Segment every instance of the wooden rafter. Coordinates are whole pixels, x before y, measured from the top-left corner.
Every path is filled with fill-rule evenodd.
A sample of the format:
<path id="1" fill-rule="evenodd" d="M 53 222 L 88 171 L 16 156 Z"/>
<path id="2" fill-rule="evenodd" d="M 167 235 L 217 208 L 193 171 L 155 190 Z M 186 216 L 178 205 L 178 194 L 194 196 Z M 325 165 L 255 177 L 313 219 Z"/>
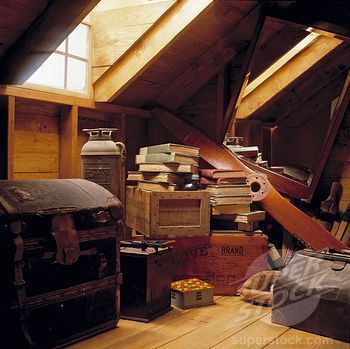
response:
<path id="1" fill-rule="evenodd" d="M 167 87 L 156 99 L 157 103 L 171 110 L 177 110 L 190 97 L 196 92 L 217 73 L 221 69 L 237 55 L 240 51 L 246 47 L 253 34 L 255 26 L 261 10 L 261 6 L 255 2 L 251 2 L 250 8 L 244 16 L 222 37 L 217 42 L 214 46 L 210 48 L 201 56 L 187 68 L 183 72 L 180 76 Z"/>
<path id="2" fill-rule="evenodd" d="M 339 39 L 320 36 L 307 48 L 305 50 L 282 67 L 274 74 L 267 79 L 260 85 L 243 98 L 236 113 L 236 119 L 244 119 L 248 117 L 279 93 L 291 83 L 298 78 L 343 42 Z"/>
<path id="3" fill-rule="evenodd" d="M 190 24 L 197 19 L 200 14 L 212 5 L 213 0 L 183 0 L 178 2 L 167 11 L 144 36 L 143 36 L 116 62 L 94 83 L 95 96 L 95 100 L 103 102 L 112 101 L 123 91 L 148 68 L 170 44 L 175 42 L 184 31 L 187 30 Z"/>
<path id="4" fill-rule="evenodd" d="M 0 85 L 0 95 L 11 96 L 49 102 L 65 105 L 76 105 L 79 107 L 99 110 L 101 111 L 113 113 L 124 113 L 128 115 L 137 116 L 143 118 L 151 118 L 151 112 L 148 110 L 136 108 L 114 104 L 108 103 L 98 103 L 86 98 L 83 98 L 66 95 L 52 93 L 40 91 L 33 90 L 28 88 L 16 86 Z"/>
<path id="5" fill-rule="evenodd" d="M 0 84 L 22 84 L 35 72 L 58 46 L 86 16 L 100 0 L 53 0 L 46 9 L 32 24 L 6 53 L 2 58 L 0 62 Z"/>

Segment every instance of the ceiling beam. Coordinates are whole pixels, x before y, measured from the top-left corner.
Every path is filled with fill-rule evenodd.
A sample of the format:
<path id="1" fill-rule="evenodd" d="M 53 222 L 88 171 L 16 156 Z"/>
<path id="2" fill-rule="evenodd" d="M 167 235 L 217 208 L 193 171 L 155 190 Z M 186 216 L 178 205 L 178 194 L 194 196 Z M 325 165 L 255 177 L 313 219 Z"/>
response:
<path id="1" fill-rule="evenodd" d="M 242 99 L 235 116 L 238 119 L 244 119 L 249 117 L 267 102 L 272 101 L 273 98 L 291 83 L 302 76 L 305 72 L 316 64 L 319 64 L 322 59 L 339 45 L 343 42 L 338 39 L 321 36 L 314 41 L 314 43 L 307 48 L 301 53 L 282 67 L 274 74 Z"/>
<path id="2" fill-rule="evenodd" d="M 128 115 L 149 119 L 152 118 L 151 111 L 144 109 L 136 108 L 120 105 L 109 103 L 99 103 L 95 102 L 90 99 L 84 98 L 41 91 L 30 89 L 25 87 L 17 86 L 0 85 L 0 96 L 11 96 L 15 97 L 49 102 L 64 105 L 71 105 L 69 106 L 77 105 L 78 107 L 98 110 L 104 112 L 116 114 L 121 113 Z"/>
<path id="3" fill-rule="evenodd" d="M 0 61 L 0 84 L 22 84 L 39 68 L 50 55 L 75 28 L 97 4 L 101 0 L 53 0 L 50 4 L 22 35 L 16 42 L 4 55 Z"/>
<path id="4" fill-rule="evenodd" d="M 260 13 L 261 7 L 258 3 L 252 2 L 249 10 L 239 21 L 234 24 L 233 28 L 217 41 L 217 43 L 210 48 L 201 56 L 188 67 L 184 70 L 182 74 L 169 85 L 156 99 L 157 103 L 171 110 L 176 110 L 181 106 L 196 92 L 217 73 L 221 69 L 236 56 L 236 54 L 246 47 L 252 36 Z"/>
<path id="5" fill-rule="evenodd" d="M 188 29 L 191 23 L 193 23 L 201 13 L 209 8 L 212 4 L 214 0 L 181 0 L 171 7 L 149 30 L 94 83 L 95 101 L 106 102 L 112 101 L 146 70 L 162 53 L 168 46 L 176 41 L 184 31 Z"/>

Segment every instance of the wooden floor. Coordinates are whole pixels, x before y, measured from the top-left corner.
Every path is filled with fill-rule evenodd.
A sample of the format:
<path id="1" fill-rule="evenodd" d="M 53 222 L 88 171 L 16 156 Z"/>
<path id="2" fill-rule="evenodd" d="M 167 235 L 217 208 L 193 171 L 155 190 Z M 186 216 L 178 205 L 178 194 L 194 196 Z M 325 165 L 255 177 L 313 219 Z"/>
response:
<path id="1" fill-rule="evenodd" d="M 219 349 L 232 348 L 237 349 L 241 348 L 258 349 L 266 348 L 271 349 L 285 349 L 289 348 L 298 349 L 350 349 L 349 344 L 271 323 L 271 308 L 256 306 L 247 303 L 239 297 L 216 297 L 216 305 L 183 310 L 176 308 L 149 323 L 143 323 L 125 320 L 120 320 L 117 328 L 71 346 L 70 349 L 147 349 L 154 348 L 171 349 L 201 349 L 212 348 Z"/>

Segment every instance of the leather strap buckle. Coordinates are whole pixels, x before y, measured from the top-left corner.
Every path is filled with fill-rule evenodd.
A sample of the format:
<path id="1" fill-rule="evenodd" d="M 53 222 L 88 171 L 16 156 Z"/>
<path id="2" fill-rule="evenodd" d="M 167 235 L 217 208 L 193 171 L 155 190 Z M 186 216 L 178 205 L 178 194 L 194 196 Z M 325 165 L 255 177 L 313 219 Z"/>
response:
<path id="1" fill-rule="evenodd" d="M 77 231 L 75 230 L 75 226 L 73 218 L 70 214 L 61 214 L 63 215 L 54 216 L 52 222 L 52 234 L 56 242 L 56 246 L 57 250 L 56 255 L 57 262 L 63 265 L 70 265 L 76 262 L 80 255 L 80 248 Z"/>

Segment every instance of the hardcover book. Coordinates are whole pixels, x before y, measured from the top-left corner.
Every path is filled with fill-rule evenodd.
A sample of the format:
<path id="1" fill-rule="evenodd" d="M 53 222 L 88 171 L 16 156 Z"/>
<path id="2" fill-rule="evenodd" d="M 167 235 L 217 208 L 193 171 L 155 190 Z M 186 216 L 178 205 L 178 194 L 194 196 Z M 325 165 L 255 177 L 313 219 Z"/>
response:
<path id="1" fill-rule="evenodd" d="M 200 149 L 196 147 L 194 147 L 178 144 L 170 143 L 166 143 L 168 144 L 162 144 L 145 147 L 140 148 L 139 153 L 139 154 L 143 154 L 164 153 L 173 153 L 171 152 L 182 154 L 186 154 L 192 156 L 199 156 L 199 153 Z"/>
<path id="2" fill-rule="evenodd" d="M 252 211 L 250 212 L 237 214 L 234 220 L 235 222 L 240 223 L 248 223 L 252 222 L 261 221 L 265 220 L 265 211 Z"/>
<path id="3" fill-rule="evenodd" d="M 143 189 L 153 191 L 173 191 L 177 190 L 177 184 L 163 183 L 151 181 L 138 181 L 137 187 Z"/>
<path id="4" fill-rule="evenodd" d="M 231 184 L 221 184 L 219 185 L 208 185 L 206 189 L 208 191 L 213 195 L 249 195 L 251 194 L 250 185 L 244 184 L 239 185 L 239 184 L 235 185 Z"/>
<path id="5" fill-rule="evenodd" d="M 243 204 L 234 204 L 220 205 L 216 205 L 211 207 L 212 213 L 212 215 L 228 215 L 236 213 L 246 212 L 250 212 L 250 204 L 246 203 L 241 203 Z"/>
<path id="6" fill-rule="evenodd" d="M 250 204 L 252 201 L 252 197 L 249 193 L 249 195 L 211 195 L 210 200 L 210 201 L 212 205 L 231 204 L 235 204 L 246 203 Z"/>
<path id="7" fill-rule="evenodd" d="M 183 183 L 186 176 L 173 173 L 163 172 L 145 172 L 133 171 L 129 171 L 128 174 L 127 180 L 130 181 L 153 181 L 162 183 L 181 184 Z"/>
<path id="8" fill-rule="evenodd" d="M 182 163 L 182 164 L 169 163 L 165 164 L 153 163 L 141 163 L 143 164 L 139 164 L 139 171 L 144 172 L 165 172 L 186 173 L 190 173 L 197 174 L 198 172 L 198 166 L 191 164 L 186 164 Z"/>
<path id="9" fill-rule="evenodd" d="M 198 165 L 199 157 L 190 156 L 182 154 L 174 153 L 154 153 L 150 154 L 140 154 L 136 155 L 136 159 L 135 162 L 136 164 L 147 163 L 187 163 L 195 165 Z"/>
<path id="10" fill-rule="evenodd" d="M 200 176 L 216 179 L 214 178 L 246 178 L 246 174 L 243 170 L 223 169 L 200 169 Z"/>

